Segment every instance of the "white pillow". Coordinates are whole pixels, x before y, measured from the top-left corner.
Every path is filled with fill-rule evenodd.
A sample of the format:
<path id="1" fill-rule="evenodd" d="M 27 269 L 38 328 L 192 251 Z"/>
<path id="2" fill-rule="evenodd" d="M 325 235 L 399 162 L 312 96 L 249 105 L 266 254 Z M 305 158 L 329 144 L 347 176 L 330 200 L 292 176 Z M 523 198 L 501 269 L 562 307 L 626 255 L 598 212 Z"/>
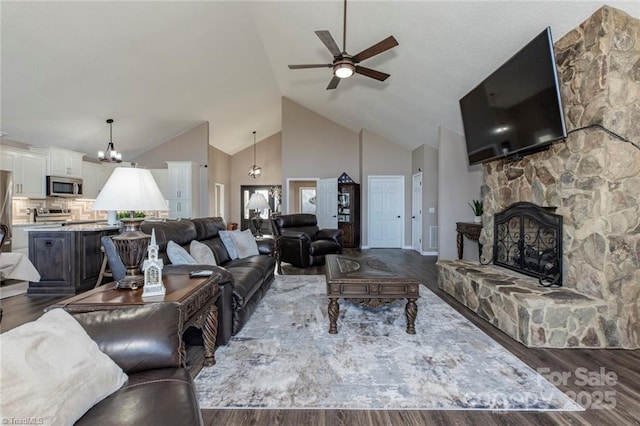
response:
<path id="1" fill-rule="evenodd" d="M 230 235 L 234 242 L 238 253 L 238 258 L 243 258 L 255 255 L 259 255 L 259 252 L 255 238 L 250 230 L 246 228 L 246 230 L 239 232 L 230 232 Z"/>
<path id="2" fill-rule="evenodd" d="M 196 260 L 183 248 L 179 245 L 171 240 L 170 240 L 167 245 L 166 253 L 169 258 L 170 262 L 175 265 L 190 264 L 197 264 Z"/>
<path id="3" fill-rule="evenodd" d="M 217 265 L 215 257 L 213 251 L 206 245 L 196 240 L 192 240 L 190 244 L 190 254 L 198 264 Z"/>
<path id="4" fill-rule="evenodd" d="M 72 425 L 94 405 L 118 389 L 129 379 L 118 365 L 102 352 L 78 322 L 68 313 L 62 309 L 53 309 L 33 322 L 27 323 L 0 335 L 0 346 L 2 350 L 1 377 L 0 386 L 2 397 L 0 401 L 0 416 L 4 419 L 20 419 L 37 418 L 47 425 Z"/>
<path id="5" fill-rule="evenodd" d="M 223 243 L 228 253 L 231 260 L 237 259 L 239 257 L 237 249 L 234 241 L 231 235 L 240 231 L 219 231 L 219 236 Z"/>

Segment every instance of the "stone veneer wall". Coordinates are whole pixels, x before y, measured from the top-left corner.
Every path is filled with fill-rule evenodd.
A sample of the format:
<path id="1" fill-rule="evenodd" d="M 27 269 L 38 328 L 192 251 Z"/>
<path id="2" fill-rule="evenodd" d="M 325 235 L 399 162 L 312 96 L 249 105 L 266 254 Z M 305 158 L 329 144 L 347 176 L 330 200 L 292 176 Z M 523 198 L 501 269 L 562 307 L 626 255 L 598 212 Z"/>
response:
<path id="1" fill-rule="evenodd" d="M 631 143 L 622 142 L 599 129 L 578 130 L 567 137 L 566 142 L 558 142 L 547 151 L 527 156 L 516 162 L 496 161 L 483 165 L 484 181 L 482 193 L 484 203 L 483 230 L 480 240 L 484 245 L 483 259 L 492 259 L 493 245 L 493 214 L 518 201 L 529 201 L 539 205 L 557 207 L 556 213 L 564 217 L 563 258 L 564 286 L 590 297 L 606 301 L 607 309 L 595 330 L 587 330 L 597 339 L 588 346 L 640 348 L 640 32 L 640 21 L 616 9 L 604 6 L 578 27 L 556 42 L 554 46 L 568 131 L 595 124 L 599 124 L 627 138 Z"/>

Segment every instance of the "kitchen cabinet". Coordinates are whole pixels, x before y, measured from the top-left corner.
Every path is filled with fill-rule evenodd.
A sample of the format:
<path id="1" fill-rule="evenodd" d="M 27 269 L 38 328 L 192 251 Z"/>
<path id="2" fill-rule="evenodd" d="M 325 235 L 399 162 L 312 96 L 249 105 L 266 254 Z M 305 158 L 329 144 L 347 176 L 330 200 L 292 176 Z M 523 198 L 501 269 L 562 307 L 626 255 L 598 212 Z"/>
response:
<path id="1" fill-rule="evenodd" d="M 111 227 L 104 225 L 79 225 L 75 226 L 61 226 L 57 228 L 31 229 L 28 233 L 29 259 L 41 275 L 40 282 L 29 282 L 28 294 L 39 295 L 73 295 L 90 289 L 94 287 L 98 277 L 102 262 L 102 254 L 100 250 L 102 236 L 117 234 L 119 231 L 117 226 Z"/>
<path id="2" fill-rule="evenodd" d="M 30 146 L 29 149 L 34 152 L 44 155 L 47 160 L 47 175 L 58 176 L 73 177 L 82 178 L 83 153 L 77 152 L 55 147 L 45 146 Z"/>
<path id="3" fill-rule="evenodd" d="M 200 180 L 199 173 L 199 164 L 188 161 L 167 161 L 168 169 L 168 185 L 169 218 L 186 218 L 199 217 L 199 184 Z"/>
<path id="4" fill-rule="evenodd" d="M 11 251 L 24 254 L 26 256 L 28 256 L 28 234 L 30 229 L 35 228 L 45 229 L 46 228 L 54 228 L 60 225 L 47 225 L 31 223 L 32 224 L 12 224 L 12 247 Z"/>
<path id="5" fill-rule="evenodd" d="M 39 154 L 24 150 L 2 147 L 0 162 L 0 169 L 12 171 L 13 187 L 13 196 L 40 199 L 46 198 L 46 157 Z"/>
<path id="6" fill-rule="evenodd" d="M 89 162 L 83 162 L 82 167 L 83 193 L 82 198 L 87 199 L 95 199 L 102 189 L 115 168 L 105 164 L 100 164 Z"/>

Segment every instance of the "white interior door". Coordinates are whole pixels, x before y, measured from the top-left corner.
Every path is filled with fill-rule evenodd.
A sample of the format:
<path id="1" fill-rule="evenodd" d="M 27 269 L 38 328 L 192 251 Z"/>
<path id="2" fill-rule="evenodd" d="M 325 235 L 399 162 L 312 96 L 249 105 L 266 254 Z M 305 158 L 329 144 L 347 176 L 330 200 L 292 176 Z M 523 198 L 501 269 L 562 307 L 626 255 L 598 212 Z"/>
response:
<path id="1" fill-rule="evenodd" d="M 369 246 L 373 248 L 401 248 L 402 244 L 404 229 L 403 230 L 404 216 L 404 176 L 369 176 L 369 215 L 368 238 Z"/>
<path id="2" fill-rule="evenodd" d="M 422 172 L 414 174 L 412 178 L 412 249 L 421 253 L 422 251 Z"/>
<path id="3" fill-rule="evenodd" d="M 337 229 L 338 225 L 337 215 L 338 213 L 338 178 L 328 178 L 326 179 L 320 179 L 317 181 L 316 202 L 316 214 L 319 229 Z"/>

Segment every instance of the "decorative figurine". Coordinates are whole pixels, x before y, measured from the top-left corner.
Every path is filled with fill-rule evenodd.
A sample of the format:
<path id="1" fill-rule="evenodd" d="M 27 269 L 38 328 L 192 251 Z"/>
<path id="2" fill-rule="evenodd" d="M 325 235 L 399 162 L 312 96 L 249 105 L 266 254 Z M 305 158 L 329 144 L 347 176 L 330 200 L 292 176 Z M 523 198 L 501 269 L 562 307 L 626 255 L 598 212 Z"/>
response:
<path id="1" fill-rule="evenodd" d="M 144 272 L 144 284 L 142 297 L 161 296 L 165 295 L 165 288 L 162 281 L 163 260 L 158 258 L 158 246 L 156 242 L 155 230 L 152 230 L 151 240 L 148 247 L 148 259 L 145 258 L 142 269 Z"/>

